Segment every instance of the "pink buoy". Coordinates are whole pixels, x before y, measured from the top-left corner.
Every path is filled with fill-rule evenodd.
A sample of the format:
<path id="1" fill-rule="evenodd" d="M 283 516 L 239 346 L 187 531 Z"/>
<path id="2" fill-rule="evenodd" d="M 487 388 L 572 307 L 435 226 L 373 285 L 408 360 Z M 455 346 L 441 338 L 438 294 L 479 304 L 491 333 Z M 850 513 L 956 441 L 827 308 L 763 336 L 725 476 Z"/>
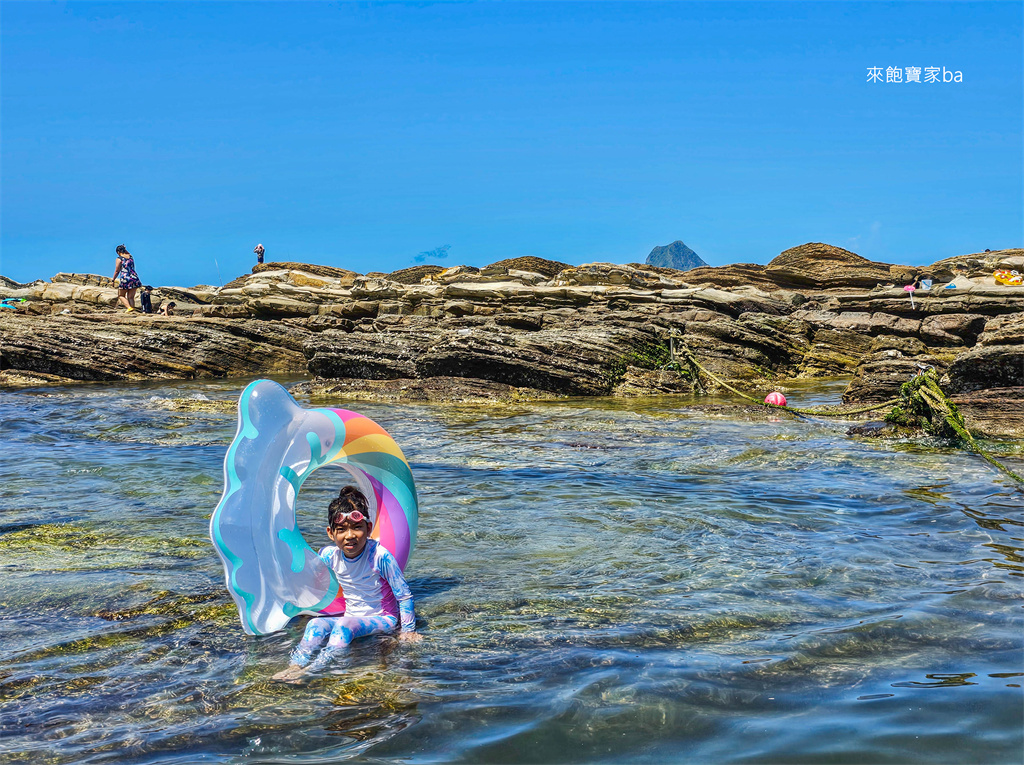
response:
<path id="1" fill-rule="evenodd" d="M 787 401 L 783 394 L 779 392 L 772 392 L 765 398 L 765 403 L 780 406 L 787 406 Z"/>

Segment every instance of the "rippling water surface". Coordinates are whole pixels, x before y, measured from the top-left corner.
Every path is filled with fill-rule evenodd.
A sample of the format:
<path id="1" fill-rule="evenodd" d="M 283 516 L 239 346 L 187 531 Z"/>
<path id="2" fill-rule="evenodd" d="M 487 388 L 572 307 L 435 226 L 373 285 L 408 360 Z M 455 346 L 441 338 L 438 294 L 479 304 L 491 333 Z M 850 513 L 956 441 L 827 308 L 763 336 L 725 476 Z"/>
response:
<path id="1" fill-rule="evenodd" d="M 592 400 L 509 407 L 392 406 L 318 401 L 360 410 L 388 428 L 408 456 L 419 488 L 422 515 L 418 546 L 408 570 L 425 641 L 409 646 L 384 637 L 361 641 L 333 671 L 299 687 L 271 682 L 301 632 L 302 619 L 275 636 L 245 637 L 207 534 L 209 515 L 221 495 L 223 455 L 236 427 L 232 403 L 244 381 L 137 386 L 87 386 L 0 393 L 0 759 L 57 762 L 329 762 L 349 758 L 388 762 L 1021 762 L 1024 497 L 981 460 L 938 444 L 863 441 L 846 437 L 846 424 L 683 409 L 684 399 Z M 307 540 L 320 546 L 323 509 L 344 471 L 325 468 L 310 478 L 299 501 Z M 795 404 L 835 402 L 842 387 L 819 383 L 790 395 Z M 1019 472 L 1024 462 L 1020 446 L 1003 444 L 1000 451 Z"/>

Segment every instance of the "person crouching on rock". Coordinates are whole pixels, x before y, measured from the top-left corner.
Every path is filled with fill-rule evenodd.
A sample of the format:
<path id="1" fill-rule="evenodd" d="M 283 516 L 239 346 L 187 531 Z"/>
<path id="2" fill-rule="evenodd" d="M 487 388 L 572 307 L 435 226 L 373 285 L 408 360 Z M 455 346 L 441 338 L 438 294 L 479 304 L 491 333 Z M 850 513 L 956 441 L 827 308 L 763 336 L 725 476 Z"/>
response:
<path id="1" fill-rule="evenodd" d="M 151 298 L 151 294 L 154 287 L 147 285 L 142 288 L 142 292 L 140 294 L 140 300 L 143 313 L 149 314 L 153 313 Z"/>
<path id="2" fill-rule="evenodd" d="M 126 307 L 128 313 L 134 311 L 134 297 L 137 289 L 143 285 L 136 272 L 133 258 L 125 246 L 125 244 L 117 245 L 116 252 L 115 271 L 111 281 L 117 282 L 118 290 L 118 302 Z"/>
<path id="3" fill-rule="evenodd" d="M 162 305 L 159 311 L 158 310 L 158 315 L 169 316 L 173 314 L 173 310 L 176 306 L 176 302 L 170 302 Z"/>

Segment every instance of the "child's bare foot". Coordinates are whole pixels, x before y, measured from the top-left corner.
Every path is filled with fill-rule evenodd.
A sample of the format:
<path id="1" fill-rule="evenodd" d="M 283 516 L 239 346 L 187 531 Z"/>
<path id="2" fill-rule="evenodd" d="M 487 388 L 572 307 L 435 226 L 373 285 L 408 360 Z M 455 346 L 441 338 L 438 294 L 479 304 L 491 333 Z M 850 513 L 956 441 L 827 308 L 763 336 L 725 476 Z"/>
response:
<path id="1" fill-rule="evenodd" d="M 294 682 L 300 678 L 305 674 L 305 669 L 297 665 L 290 665 L 287 668 L 273 675 L 272 679 L 283 682 Z"/>

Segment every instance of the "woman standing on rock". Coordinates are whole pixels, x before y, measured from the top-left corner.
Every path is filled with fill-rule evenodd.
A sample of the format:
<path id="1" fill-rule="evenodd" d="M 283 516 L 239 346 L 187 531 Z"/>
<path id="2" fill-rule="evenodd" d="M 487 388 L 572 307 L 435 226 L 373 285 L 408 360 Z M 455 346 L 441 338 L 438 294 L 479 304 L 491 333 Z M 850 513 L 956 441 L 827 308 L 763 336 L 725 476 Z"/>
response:
<path id="1" fill-rule="evenodd" d="M 136 290 L 143 285 L 135 270 L 133 258 L 125 246 L 122 244 L 117 246 L 116 251 L 115 271 L 112 280 L 117 281 L 120 274 L 118 286 L 118 302 L 124 305 L 128 313 L 134 311 L 134 299 Z"/>

